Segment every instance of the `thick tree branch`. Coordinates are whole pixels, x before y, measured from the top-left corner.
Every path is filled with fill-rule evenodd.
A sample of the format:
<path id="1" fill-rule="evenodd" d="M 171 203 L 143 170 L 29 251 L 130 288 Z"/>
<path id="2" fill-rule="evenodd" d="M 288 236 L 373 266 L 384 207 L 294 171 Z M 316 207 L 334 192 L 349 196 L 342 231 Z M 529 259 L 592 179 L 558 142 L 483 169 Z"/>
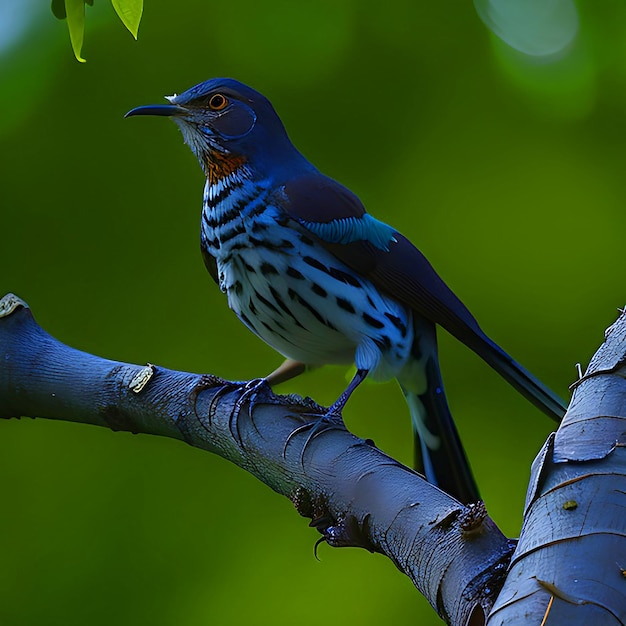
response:
<path id="1" fill-rule="evenodd" d="M 306 426 L 318 420 L 320 408 L 311 401 L 274 395 L 266 385 L 252 395 L 245 384 L 231 383 L 216 377 L 177 372 L 154 366 L 138 366 L 102 359 L 65 346 L 38 327 L 26 305 L 11 294 L 0 300 L 0 417 L 34 416 L 88 423 L 113 429 L 173 437 L 215 453 L 243 467 L 277 492 L 289 497 L 300 514 L 307 517 L 331 546 L 358 546 L 387 555 L 414 583 L 447 623 L 455 625 L 482 624 L 502 584 L 513 547 L 487 515 L 481 503 L 468 508 L 426 482 L 422 477 L 381 452 L 372 445 L 341 428 L 320 431 L 312 438 Z"/>
<path id="2" fill-rule="evenodd" d="M 488 622 L 490 626 L 514 626 L 532 623 L 549 625 L 574 624 L 601 626 L 626 624 L 626 314 L 622 314 L 615 324 L 606 331 L 604 343 L 593 358 L 584 376 L 573 385 L 574 394 L 567 413 L 557 433 L 549 438 L 533 464 L 521 536 L 504 586 Z"/>

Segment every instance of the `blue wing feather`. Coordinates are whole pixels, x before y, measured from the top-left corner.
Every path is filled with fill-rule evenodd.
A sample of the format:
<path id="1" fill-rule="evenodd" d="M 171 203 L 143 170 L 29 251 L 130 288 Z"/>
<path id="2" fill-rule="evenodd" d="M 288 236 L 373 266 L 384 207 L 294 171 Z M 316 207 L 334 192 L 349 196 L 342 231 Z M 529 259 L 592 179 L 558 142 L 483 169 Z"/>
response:
<path id="1" fill-rule="evenodd" d="M 285 208 L 288 214 L 324 242 L 331 244 L 348 244 L 359 241 L 371 243 L 377 250 L 388 251 L 390 244 L 395 241 L 395 229 L 367 214 L 359 198 L 348 189 L 335 181 L 319 173 L 310 173 L 287 182 L 284 188 L 286 203 Z"/>
<path id="2" fill-rule="evenodd" d="M 359 241 L 369 242 L 377 249 L 388 252 L 390 244 L 397 241 L 395 237 L 395 230 L 390 226 L 372 217 L 367 213 L 360 217 L 345 217 L 332 220 L 328 222 L 316 222 L 304 220 L 298 220 L 302 225 L 325 242 L 337 244 L 347 244 Z"/>
<path id="3" fill-rule="evenodd" d="M 419 250 L 393 228 L 368 215 L 357 196 L 335 181 L 318 173 L 313 173 L 290 180 L 284 187 L 285 211 L 319 239 L 322 245 L 348 266 L 371 281 L 380 289 L 425 318 L 441 325 L 464 342 L 468 334 L 483 336 L 482 332 L 473 316 L 439 276 Z"/>

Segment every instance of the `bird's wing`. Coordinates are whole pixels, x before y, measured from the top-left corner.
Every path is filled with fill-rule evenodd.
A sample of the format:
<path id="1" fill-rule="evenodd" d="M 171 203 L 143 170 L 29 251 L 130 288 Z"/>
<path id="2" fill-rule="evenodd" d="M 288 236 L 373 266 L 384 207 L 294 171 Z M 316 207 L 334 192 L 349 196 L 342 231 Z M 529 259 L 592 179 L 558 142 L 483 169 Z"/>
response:
<path id="1" fill-rule="evenodd" d="M 284 186 L 284 209 L 290 217 L 317 237 L 321 244 L 356 273 L 370 280 L 381 292 L 406 305 L 423 318 L 441 326 L 473 350 L 498 372 L 523 395 L 552 418 L 559 422 L 567 407 L 558 396 L 525 369 L 485 334 L 469 311 L 439 276 L 425 257 L 410 241 L 389 226 L 368 216 L 358 198 L 348 190 L 330 179 L 311 175 L 293 180 Z"/>
<path id="2" fill-rule="evenodd" d="M 324 247 L 358 274 L 367 278 L 381 291 L 409 307 L 424 318 L 439 324 L 462 341 L 467 342 L 467 334 L 484 336 L 473 316 L 439 276 L 425 257 L 411 242 L 391 227 L 369 216 L 357 196 L 333 180 L 318 174 L 297 178 L 284 186 L 285 203 L 284 208 L 289 215 L 310 232 L 314 234 Z"/>

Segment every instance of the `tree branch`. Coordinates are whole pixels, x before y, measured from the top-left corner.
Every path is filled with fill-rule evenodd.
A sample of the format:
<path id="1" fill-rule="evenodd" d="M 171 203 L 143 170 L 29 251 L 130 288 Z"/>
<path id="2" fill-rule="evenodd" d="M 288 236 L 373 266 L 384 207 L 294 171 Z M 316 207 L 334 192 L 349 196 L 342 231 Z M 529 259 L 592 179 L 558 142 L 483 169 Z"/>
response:
<path id="1" fill-rule="evenodd" d="M 172 437 L 219 455 L 246 469 L 274 490 L 290 498 L 300 514 L 311 519 L 325 541 L 333 546 L 356 546 L 388 556 L 414 583 L 449 625 L 483 624 L 504 579 L 513 544 L 506 539 L 487 515 L 481 502 L 468 508 L 431 485 L 418 474 L 342 428 L 331 428 L 311 436 L 309 426 L 317 420 L 322 409 L 309 399 L 274 395 L 266 385 L 252 395 L 245 383 L 232 383 L 213 376 L 178 372 L 150 365 L 144 367 L 98 358 L 62 344 L 38 326 L 25 303 L 10 294 L 0 300 L 0 417 L 32 416 L 81 422 L 121 430 Z"/>
<path id="2" fill-rule="evenodd" d="M 606 626 L 624 625 L 626 619 L 626 312 L 605 332 L 605 341 L 593 358 L 585 374 L 573 385 L 574 393 L 566 415 L 556 434 L 550 437 L 533 463 L 531 480 L 527 496 L 522 533 L 506 581 L 488 622 L 490 626 L 514 626 L 531 623 Z"/>

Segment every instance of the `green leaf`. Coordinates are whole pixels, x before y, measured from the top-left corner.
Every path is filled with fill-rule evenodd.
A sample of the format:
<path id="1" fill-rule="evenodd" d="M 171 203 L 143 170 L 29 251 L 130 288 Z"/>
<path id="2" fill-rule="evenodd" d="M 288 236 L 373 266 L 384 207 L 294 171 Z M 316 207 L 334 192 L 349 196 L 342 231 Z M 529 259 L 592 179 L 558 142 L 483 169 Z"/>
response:
<path id="1" fill-rule="evenodd" d="M 65 0 L 65 7 L 69 32 L 72 46 L 76 59 L 81 63 L 86 61 L 80 56 L 83 44 L 85 20 L 85 4 L 84 0 Z"/>
<path id="2" fill-rule="evenodd" d="M 143 0 L 111 0 L 113 6 L 118 15 L 123 23 L 133 36 L 136 40 L 137 38 L 139 25 L 141 20 L 143 8 Z"/>

